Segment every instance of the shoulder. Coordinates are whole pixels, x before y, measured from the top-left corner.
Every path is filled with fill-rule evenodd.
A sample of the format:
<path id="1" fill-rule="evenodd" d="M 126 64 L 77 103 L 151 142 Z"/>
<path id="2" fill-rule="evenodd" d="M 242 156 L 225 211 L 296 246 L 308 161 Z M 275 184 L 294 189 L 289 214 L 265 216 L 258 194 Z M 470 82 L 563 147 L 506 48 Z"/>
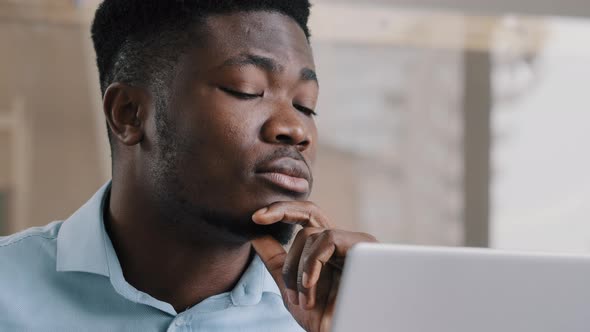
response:
<path id="1" fill-rule="evenodd" d="M 0 237 L 0 265 L 5 267 L 9 266 L 14 268 L 19 267 L 30 266 L 40 261 L 47 263 L 51 261 L 55 262 L 56 244 L 57 237 L 62 221 L 55 221 L 45 226 L 29 228 L 25 230 L 8 236 Z"/>
<path id="2" fill-rule="evenodd" d="M 0 236 L 0 252 L 20 243 L 25 244 L 37 241 L 50 240 L 55 240 L 60 228 L 63 221 L 55 221 L 44 226 L 38 227 L 33 227 L 11 235 L 7 236 Z"/>
<path id="3" fill-rule="evenodd" d="M 36 320 L 31 318 L 30 313 L 35 311 L 35 315 L 41 315 L 42 310 L 40 304 L 46 306 L 47 302 L 40 301 L 40 299 L 50 299 L 51 291 L 48 285 L 52 282 L 56 269 L 57 235 L 62 222 L 57 221 L 42 227 L 34 227 L 8 236 L 0 237 L 0 330 L 30 330 L 30 326 L 26 329 L 24 324 L 36 324 Z"/>

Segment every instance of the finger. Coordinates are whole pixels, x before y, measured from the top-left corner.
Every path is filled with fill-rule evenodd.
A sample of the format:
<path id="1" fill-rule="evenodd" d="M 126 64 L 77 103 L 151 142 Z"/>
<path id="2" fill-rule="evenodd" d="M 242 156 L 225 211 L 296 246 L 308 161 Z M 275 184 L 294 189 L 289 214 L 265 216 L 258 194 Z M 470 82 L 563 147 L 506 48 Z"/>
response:
<path id="1" fill-rule="evenodd" d="M 305 310 L 312 310 L 316 306 L 317 298 L 317 285 L 314 285 L 314 286 L 308 289 L 307 289 L 303 292 L 299 292 L 299 298 L 301 308 Z"/>
<path id="2" fill-rule="evenodd" d="M 307 259 L 321 236 L 322 231 L 318 231 L 307 238 L 299 262 L 297 280 L 297 288 L 299 292 L 299 303 L 304 310 L 310 310 L 314 308 L 316 301 L 317 285 L 309 285 L 309 274 L 304 267 L 308 264 Z M 319 269 L 320 272 L 322 267 L 320 263 Z"/>
<path id="3" fill-rule="evenodd" d="M 252 219 L 255 223 L 265 225 L 272 224 L 278 222 L 283 222 L 295 224 L 298 224 L 304 227 L 313 227 L 332 228 L 328 219 L 324 214 L 314 203 L 310 202 L 288 201 L 290 202 L 276 202 L 266 207 L 259 210 L 253 214 Z"/>
<path id="4" fill-rule="evenodd" d="M 251 241 L 254 249 L 263 262 L 278 286 L 284 299 L 288 298 L 286 291 L 287 289 L 283 280 L 282 271 L 287 257 L 287 253 L 281 244 L 277 240 L 270 236 L 265 236 L 263 237 L 257 238 Z"/>
<path id="5" fill-rule="evenodd" d="M 332 235 L 326 231 L 324 231 L 317 235 L 316 241 L 308 248 L 307 252 L 304 251 L 304 255 L 301 260 L 300 267 L 300 272 L 302 276 L 300 287 L 309 289 L 315 286 L 320 277 L 323 266 L 332 258 L 336 250 L 336 246 L 332 240 Z"/>
<path id="6" fill-rule="evenodd" d="M 304 228 L 298 232 L 287 255 L 283 268 L 283 279 L 287 288 L 287 295 L 291 303 L 297 305 L 299 304 L 298 287 L 298 280 L 300 260 L 306 244 L 308 240 L 315 233 L 320 232 L 323 230 L 318 228 Z"/>
<path id="7" fill-rule="evenodd" d="M 309 249 L 309 253 L 304 251 L 301 261 L 302 266 L 301 273 L 305 278 L 301 277 L 303 282 L 301 286 L 306 288 L 310 288 L 314 286 L 320 278 L 321 270 L 325 264 L 335 264 L 337 268 L 341 269 L 346 255 L 352 246 L 361 242 L 376 242 L 373 236 L 363 233 L 359 233 L 327 229 L 316 235 L 317 239 Z"/>

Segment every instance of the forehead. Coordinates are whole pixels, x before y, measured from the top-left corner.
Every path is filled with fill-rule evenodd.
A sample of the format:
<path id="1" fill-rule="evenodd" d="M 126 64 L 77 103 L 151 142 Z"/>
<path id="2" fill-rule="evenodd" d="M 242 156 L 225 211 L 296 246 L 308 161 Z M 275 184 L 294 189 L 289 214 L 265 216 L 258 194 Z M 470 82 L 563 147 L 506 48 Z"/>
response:
<path id="1" fill-rule="evenodd" d="M 209 54 L 218 61 L 222 62 L 226 59 L 241 54 L 249 53 L 265 55 L 273 58 L 280 64 L 286 67 L 291 66 L 314 68 L 314 63 L 311 48 L 303 31 L 295 21 L 288 16 L 275 12 L 257 11 L 218 15 L 212 15 L 206 18 L 203 25 L 203 45 Z"/>

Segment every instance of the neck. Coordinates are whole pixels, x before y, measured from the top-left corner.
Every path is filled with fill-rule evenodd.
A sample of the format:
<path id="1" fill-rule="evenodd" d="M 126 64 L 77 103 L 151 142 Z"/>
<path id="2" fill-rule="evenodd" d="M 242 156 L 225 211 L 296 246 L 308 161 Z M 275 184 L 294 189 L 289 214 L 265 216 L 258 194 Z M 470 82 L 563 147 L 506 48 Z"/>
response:
<path id="1" fill-rule="evenodd" d="M 222 232 L 202 221 L 196 220 L 192 222 L 190 233 L 175 224 L 166 226 L 166 215 L 160 211 L 154 211 L 148 207 L 159 206 L 145 197 L 140 189 L 115 185 L 114 180 L 105 214 L 105 223 L 122 268 L 125 280 L 139 290 L 148 294 L 155 298 L 171 304 L 177 312 L 181 312 L 211 296 L 229 291 L 234 287 L 251 260 L 251 246 L 249 242 L 224 241 Z"/>

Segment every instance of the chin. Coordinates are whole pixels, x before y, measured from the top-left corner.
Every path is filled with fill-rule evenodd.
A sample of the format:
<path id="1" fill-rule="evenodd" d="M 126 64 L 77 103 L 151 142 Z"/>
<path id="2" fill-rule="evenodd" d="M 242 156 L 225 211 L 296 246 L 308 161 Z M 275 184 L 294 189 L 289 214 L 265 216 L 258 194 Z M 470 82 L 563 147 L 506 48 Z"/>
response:
<path id="1" fill-rule="evenodd" d="M 296 225 L 279 222 L 271 225 L 259 225 L 254 223 L 251 218 L 252 214 L 257 210 L 271 203 L 258 205 L 253 209 L 246 209 L 247 213 L 235 213 L 236 210 L 228 211 L 201 210 L 200 219 L 209 225 L 214 227 L 226 234 L 234 241 L 241 242 L 247 242 L 260 237 L 270 235 L 283 245 L 287 244 L 292 239 Z"/>
<path id="2" fill-rule="evenodd" d="M 227 225 L 224 230 L 246 241 L 250 241 L 254 239 L 266 236 L 271 236 L 283 245 L 288 244 L 294 236 L 296 225 L 279 222 L 269 225 L 259 225 L 251 222 L 245 225 Z"/>
<path id="3" fill-rule="evenodd" d="M 296 225 L 279 222 L 271 225 L 261 226 L 263 225 L 256 225 L 260 227 L 257 233 L 253 235 L 252 239 L 255 238 L 269 235 L 276 239 L 280 244 L 285 245 L 289 243 L 293 237 L 295 230 Z"/>
<path id="4" fill-rule="evenodd" d="M 261 208 L 277 202 L 302 201 L 307 201 L 309 197 L 310 193 L 298 193 L 286 191 L 280 191 L 274 190 L 272 191 L 264 192 L 264 194 L 256 197 L 256 202 L 253 202 L 250 204 L 253 208 L 254 212 Z"/>

